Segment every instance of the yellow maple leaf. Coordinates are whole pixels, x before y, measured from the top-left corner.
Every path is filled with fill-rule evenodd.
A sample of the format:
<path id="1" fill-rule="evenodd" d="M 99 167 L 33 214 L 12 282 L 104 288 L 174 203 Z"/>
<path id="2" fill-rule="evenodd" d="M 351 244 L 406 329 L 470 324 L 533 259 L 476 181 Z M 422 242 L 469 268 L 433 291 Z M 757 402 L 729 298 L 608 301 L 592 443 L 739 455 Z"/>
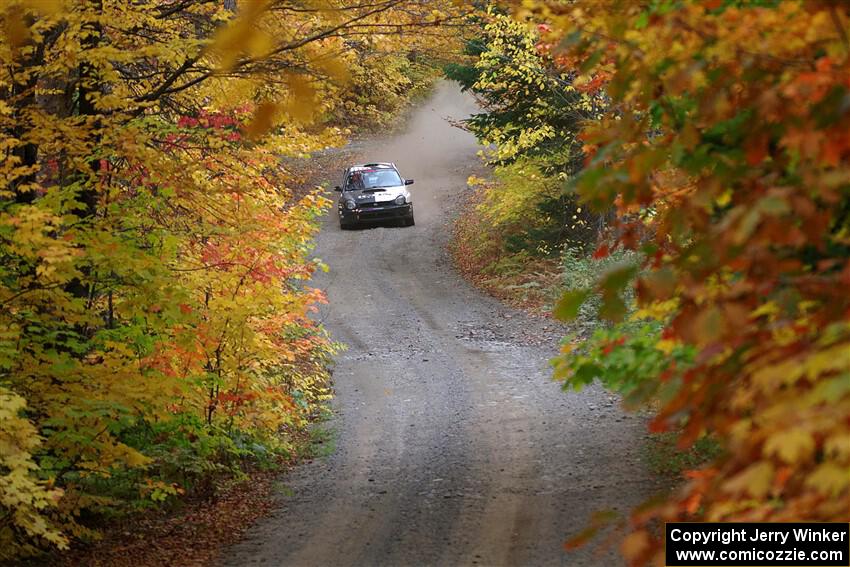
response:
<path id="1" fill-rule="evenodd" d="M 810 433 L 800 428 L 780 431 L 770 436 L 765 444 L 764 449 L 766 455 L 775 455 L 785 462 L 791 464 L 809 458 L 815 449 L 815 444 L 814 439 Z"/>
<path id="2" fill-rule="evenodd" d="M 759 461 L 750 466 L 743 471 L 734 476 L 723 485 L 724 490 L 730 493 L 744 494 L 748 494 L 756 498 L 762 498 L 768 493 L 774 476 L 774 467 L 772 463 L 765 461 Z"/>
<path id="3" fill-rule="evenodd" d="M 810 488 L 825 495 L 833 497 L 837 496 L 850 487 L 850 466 L 844 465 L 844 466 L 831 462 L 826 462 L 817 467 L 814 472 L 807 477 L 805 481 L 805 485 Z"/>

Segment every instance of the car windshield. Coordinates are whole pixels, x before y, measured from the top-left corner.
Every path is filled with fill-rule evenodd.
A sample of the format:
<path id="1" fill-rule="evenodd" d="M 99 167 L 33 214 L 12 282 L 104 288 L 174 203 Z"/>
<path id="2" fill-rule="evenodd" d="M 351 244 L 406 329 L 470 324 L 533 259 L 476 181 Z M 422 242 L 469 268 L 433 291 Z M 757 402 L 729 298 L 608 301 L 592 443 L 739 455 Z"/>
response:
<path id="1" fill-rule="evenodd" d="M 347 190 L 351 191 L 375 189 L 380 188 L 400 186 L 402 182 L 400 177 L 396 171 L 391 169 L 382 169 L 378 170 L 362 170 L 352 172 L 348 179 Z"/>

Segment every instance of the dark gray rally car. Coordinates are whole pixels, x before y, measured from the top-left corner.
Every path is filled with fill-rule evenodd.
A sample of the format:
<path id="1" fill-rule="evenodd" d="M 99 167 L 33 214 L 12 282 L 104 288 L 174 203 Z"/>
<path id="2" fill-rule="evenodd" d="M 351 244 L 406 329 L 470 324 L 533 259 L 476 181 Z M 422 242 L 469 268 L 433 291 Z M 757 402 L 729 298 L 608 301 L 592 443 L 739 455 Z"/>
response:
<path id="1" fill-rule="evenodd" d="M 339 192 L 338 209 L 340 228 L 346 229 L 362 223 L 392 220 L 400 221 L 406 226 L 415 225 L 412 198 L 407 186 L 414 183 L 414 179 L 403 179 L 393 163 L 369 163 L 349 167 L 344 171 L 342 185 L 335 188 Z"/>

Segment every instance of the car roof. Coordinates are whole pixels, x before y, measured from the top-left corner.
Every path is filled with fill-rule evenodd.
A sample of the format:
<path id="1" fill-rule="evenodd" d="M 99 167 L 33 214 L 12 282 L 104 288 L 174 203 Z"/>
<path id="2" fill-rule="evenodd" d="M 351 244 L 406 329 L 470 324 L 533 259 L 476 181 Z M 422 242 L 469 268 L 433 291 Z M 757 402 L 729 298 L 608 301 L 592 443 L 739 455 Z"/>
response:
<path id="1" fill-rule="evenodd" d="M 397 170 L 396 166 L 392 163 L 384 162 L 377 162 L 375 163 L 368 163 L 364 164 L 354 165 L 348 168 L 349 171 L 357 171 L 367 169 L 392 169 Z"/>

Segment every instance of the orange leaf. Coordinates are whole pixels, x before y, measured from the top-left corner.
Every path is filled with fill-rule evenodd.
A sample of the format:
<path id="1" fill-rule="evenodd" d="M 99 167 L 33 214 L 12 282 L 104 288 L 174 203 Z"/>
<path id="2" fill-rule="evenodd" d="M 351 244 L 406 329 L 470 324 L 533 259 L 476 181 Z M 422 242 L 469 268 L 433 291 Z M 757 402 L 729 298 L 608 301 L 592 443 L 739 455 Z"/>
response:
<path id="1" fill-rule="evenodd" d="M 270 130 L 273 125 L 273 119 L 278 105 L 270 102 L 263 102 L 257 108 L 251 122 L 245 129 L 246 136 L 250 139 L 257 139 Z"/>
<path id="2" fill-rule="evenodd" d="M 650 539 L 648 533 L 643 530 L 639 530 L 631 533 L 625 537 L 621 545 L 621 551 L 628 561 L 634 561 L 644 554 L 649 547 L 650 543 Z"/>

